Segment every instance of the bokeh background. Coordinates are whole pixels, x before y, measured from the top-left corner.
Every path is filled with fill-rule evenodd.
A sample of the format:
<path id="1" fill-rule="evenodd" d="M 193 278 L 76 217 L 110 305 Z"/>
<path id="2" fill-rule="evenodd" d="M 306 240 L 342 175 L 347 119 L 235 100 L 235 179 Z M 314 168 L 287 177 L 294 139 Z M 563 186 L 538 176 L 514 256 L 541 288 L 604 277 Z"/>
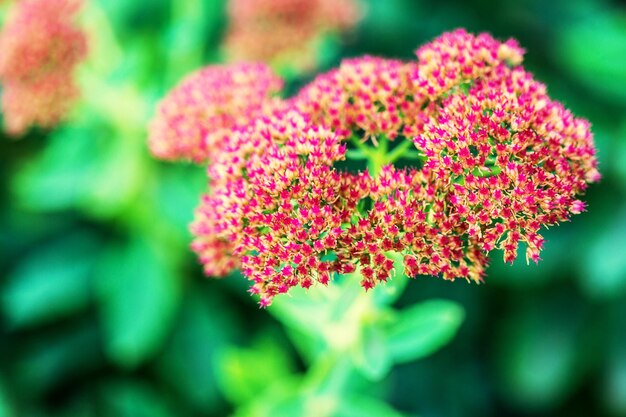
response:
<path id="1" fill-rule="evenodd" d="M 34 129 L 19 140 L 0 135 L 0 416 L 109 416 L 136 417 L 263 415 L 258 403 L 270 403 L 310 370 L 281 324 L 246 293 L 246 280 L 236 274 L 224 280 L 206 279 L 189 248 L 188 224 L 206 181 L 203 167 L 154 161 L 147 152 L 145 126 L 157 102 L 180 78 L 198 67 L 224 59 L 220 47 L 228 26 L 225 0 L 91 0 L 84 13 L 91 46 L 89 62 L 79 75 L 84 95 L 68 122 L 51 131 Z M 369 0 L 362 21 L 350 32 L 321 43 L 318 72 L 336 66 L 342 58 L 367 54 L 412 59 L 414 49 L 445 31 L 463 27 L 473 32 L 487 31 L 500 38 L 516 37 L 526 49 L 525 67 L 547 84 L 550 95 L 593 123 L 603 180 L 587 192 L 588 212 L 545 232 L 547 243 L 539 265 L 503 265 L 496 253 L 485 286 L 423 278 L 411 282 L 397 304 L 400 308 L 434 297 L 454 300 L 464 307 L 466 317 L 457 336 L 445 348 L 424 359 L 396 366 L 382 381 L 372 382 L 356 374 L 349 377 L 347 390 L 362 393 L 398 411 L 370 407 L 367 416 L 626 416 L 626 6 L 618 1 L 600 0 L 449 1 Z M 310 72 L 289 74 L 287 90 L 292 92 L 316 74 Z M 364 417 L 362 409 L 345 416 Z"/>

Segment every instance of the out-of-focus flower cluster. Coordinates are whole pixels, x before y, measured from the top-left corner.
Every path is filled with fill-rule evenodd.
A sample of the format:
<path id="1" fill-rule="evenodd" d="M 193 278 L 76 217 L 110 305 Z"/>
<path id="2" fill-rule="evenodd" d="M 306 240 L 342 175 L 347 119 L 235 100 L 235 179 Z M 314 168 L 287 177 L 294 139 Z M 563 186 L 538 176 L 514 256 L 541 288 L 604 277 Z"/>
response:
<path id="1" fill-rule="evenodd" d="M 75 66 L 86 56 L 87 46 L 85 33 L 74 24 L 75 17 L 81 5 L 81 0 L 22 0 L 16 3 L 0 35 L 0 80 L 3 88 L 2 101 L 5 129 L 9 134 L 21 135 L 32 125 L 48 128 L 57 124 L 67 115 L 79 94 L 79 90 L 74 81 L 73 76 Z"/>
<path id="2" fill-rule="evenodd" d="M 231 61 L 249 60 L 261 61 L 302 70 L 314 68 L 316 60 L 316 47 L 322 36 L 332 32 L 343 32 L 354 26 L 360 17 L 361 11 L 357 0 L 229 0 L 228 7 L 229 26 L 225 43 L 226 53 Z"/>
<path id="3" fill-rule="evenodd" d="M 229 67 L 214 65 L 206 67 L 191 74 L 184 79 L 159 103 L 157 111 L 149 126 L 149 146 L 153 154 L 159 158 L 168 160 L 185 159 L 197 162 L 212 160 L 220 153 L 231 131 L 247 124 L 260 115 L 279 105 L 277 101 L 269 97 L 281 90 L 283 83 L 266 65 L 254 63 L 240 63 Z"/>
<path id="4" fill-rule="evenodd" d="M 520 66 L 524 52 L 512 40 L 502 43 L 485 34 L 475 36 L 461 30 L 445 34 L 417 51 L 417 61 L 407 62 L 370 57 L 347 60 L 337 69 L 321 75 L 290 100 L 261 103 L 257 116 L 227 132 L 222 145 L 209 161 L 210 193 L 204 196 L 191 229 L 196 237 L 192 245 L 209 276 L 224 276 L 237 267 L 252 281 L 251 292 L 260 296 L 261 305 L 269 305 L 273 297 L 297 285 L 307 288 L 315 283 L 327 284 L 334 273 L 357 273 L 366 290 L 391 278 L 395 274 L 392 253 L 402 254 L 406 276 L 428 275 L 482 282 L 491 250 L 503 250 L 505 262 L 514 261 L 520 243 L 525 244 L 527 260 L 538 261 L 543 240 L 538 231 L 544 226 L 554 225 L 585 209 L 578 197 L 590 183 L 600 180 L 589 122 L 579 119 L 546 95 L 546 88 Z M 367 158 L 368 170 L 352 171 L 340 167 L 351 158 Z M 270 102 L 262 93 L 258 99 Z"/>

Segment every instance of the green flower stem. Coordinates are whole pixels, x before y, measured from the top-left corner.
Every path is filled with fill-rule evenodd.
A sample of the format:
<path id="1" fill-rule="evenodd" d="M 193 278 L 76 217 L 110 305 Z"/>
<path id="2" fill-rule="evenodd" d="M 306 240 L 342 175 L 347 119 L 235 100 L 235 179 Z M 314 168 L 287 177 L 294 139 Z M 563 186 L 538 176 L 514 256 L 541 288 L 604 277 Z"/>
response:
<path id="1" fill-rule="evenodd" d="M 369 146 L 359 137 L 353 134 L 350 140 L 357 148 L 357 150 L 348 150 L 348 156 L 355 159 L 368 159 L 368 169 L 371 175 L 376 176 L 380 173 L 381 169 L 386 165 L 392 164 L 401 159 L 418 160 L 423 162 L 427 159 L 422 153 L 415 149 L 412 141 L 406 140 L 394 149 L 389 152 L 389 139 L 383 135 L 377 140 L 375 146 Z"/>
<path id="2" fill-rule="evenodd" d="M 394 149 L 389 153 L 387 155 L 387 159 L 388 163 L 393 163 L 402 158 L 406 158 L 410 154 L 412 160 L 414 156 L 416 159 L 421 157 L 421 154 L 417 152 L 412 152 L 409 154 L 409 151 L 414 148 L 414 144 L 411 140 L 406 140 Z"/>
<path id="3" fill-rule="evenodd" d="M 303 415 L 307 417 L 329 417 L 337 415 L 337 408 L 341 402 L 342 395 L 351 391 L 356 375 L 362 374 L 364 378 L 369 379 L 368 373 L 363 371 L 363 364 L 371 359 L 365 351 L 368 329 L 377 328 L 387 320 L 390 311 L 389 307 L 404 291 L 406 279 L 402 271 L 402 258 L 401 254 L 389 253 L 397 262 L 397 273 L 387 282 L 367 292 L 360 287 L 361 276 L 359 271 L 339 277 L 326 287 L 319 286 L 306 290 L 293 289 L 289 297 L 276 300 L 270 311 L 282 324 L 299 330 L 293 336 L 299 339 L 302 333 L 307 334 L 313 344 L 321 343 L 320 349 L 312 356 L 304 355 L 309 358 L 309 368 L 298 391 L 300 396 L 306 399 L 306 407 Z M 303 308 L 316 314 L 302 313 Z"/>
<path id="4" fill-rule="evenodd" d="M 350 356 L 338 351 L 332 351 L 325 355 L 320 355 L 314 363 L 310 367 L 305 377 L 303 385 L 303 392 L 309 394 L 319 396 L 319 395 L 336 394 L 343 392 L 353 369 Z"/>

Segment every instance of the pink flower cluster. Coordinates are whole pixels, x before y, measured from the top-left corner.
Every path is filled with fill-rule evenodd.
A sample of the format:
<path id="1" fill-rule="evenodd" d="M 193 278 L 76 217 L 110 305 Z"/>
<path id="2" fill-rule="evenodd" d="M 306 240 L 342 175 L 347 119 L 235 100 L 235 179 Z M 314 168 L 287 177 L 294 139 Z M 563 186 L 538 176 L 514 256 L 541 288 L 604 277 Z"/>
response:
<path id="1" fill-rule="evenodd" d="M 361 58 L 345 60 L 338 69 L 319 76 L 296 96 L 293 104 L 306 114 L 311 114 L 314 119 L 346 134 L 356 131 L 363 132 L 366 138 L 383 135 L 393 140 L 399 135 L 410 137 L 416 134 L 419 128 L 419 119 L 424 113 L 424 108 L 430 101 L 435 101 L 454 89 L 464 86 L 491 71 L 494 67 L 509 64 L 518 64 L 522 61 L 523 51 L 513 39 L 501 44 L 486 33 L 474 37 L 461 29 L 443 35 L 432 42 L 419 48 L 417 52 L 417 62 L 405 62 L 368 56 Z"/>
<path id="2" fill-rule="evenodd" d="M 226 40 L 226 52 L 232 61 L 247 60 L 255 60 L 279 65 L 287 65 L 297 69 L 308 69 L 314 66 L 316 59 L 316 45 L 321 35 L 331 32 L 342 32 L 354 26 L 360 17 L 360 8 L 357 0 L 231 0 L 228 4 L 229 27 Z"/>
<path id="3" fill-rule="evenodd" d="M 450 280 L 461 278 L 482 282 L 491 250 L 503 250 L 505 262 L 514 261 L 520 243 L 525 244 L 527 260 L 538 261 L 543 241 L 539 229 L 563 221 L 585 209 L 578 197 L 593 182 L 600 180 L 589 122 L 575 117 L 560 104 L 547 97 L 545 87 L 519 66 L 523 52 L 513 40 L 502 43 L 485 34 L 475 36 L 458 29 L 417 50 L 417 61 L 407 62 L 368 57 L 344 61 L 338 69 L 321 75 L 291 99 L 266 107 L 255 118 L 228 131 L 220 149 L 209 163 L 210 193 L 204 196 L 191 229 L 196 237 L 192 245 L 209 276 L 224 276 L 237 267 L 252 281 L 251 292 L 258 295 L 262 306 L 270 305 L 273 297 L 297 285 L 307 288 L 316 283 L 327 284 L 333 275 L 357 272 L 366 291 L 395 274 L 391 253 L 402 254 L 406 276 L 431 275 Z M 343 168 L 355 151 L 363 151 L 370 160 L 369 170 L 353 171 Z M 402 168 L 393 164 L 403 160 Z"/>
<path id="4" fill-rule="evenodd" d="M 169 160 L 185 159 L 197 162 L 212 160 L 219 154 L 230 131 L 247 124 L 279 103 L 269 98 L 282 89 L 282 81 L 265 64 L 243 63 L 227 67 L 216 65 L 208 66 L 193 73 L 184 79 L 159 103 L 156 113 L 149 125 L 149 148 L 156 157 Z"/>
<path id="5" fill-rule="evenodd" d="M 79 95 L 79 91 L 73 79 L 73 73 L 76 66 L 86 55 L 86 34 L 74 25 L 74 19 L 81 5 L 81 0 L 22 0 L 16 4 L 0 35 L 0 81 L 3 86 L 2 107 L 6 132 L 15 135 L 22 135 L 32 124 L 48 128 L 57 124 L 66 116 Z"/>

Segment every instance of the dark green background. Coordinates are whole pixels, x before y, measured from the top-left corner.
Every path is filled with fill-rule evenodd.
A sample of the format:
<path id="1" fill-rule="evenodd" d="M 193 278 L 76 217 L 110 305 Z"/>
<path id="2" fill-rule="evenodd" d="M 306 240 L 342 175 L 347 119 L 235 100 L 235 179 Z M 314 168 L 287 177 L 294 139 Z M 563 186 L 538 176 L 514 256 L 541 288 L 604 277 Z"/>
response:
<path id="1" fill-rule="evenodd" d="M 156 162 L 149 157 L 145 144 L 145 125 L 157 100 L 184 74 L 204 64 L 221 60 L 219 46 L 227 23 L 222 0 L 94 0 L 85 17 L 94 43 L 89 69 L 80 73 L 84 96 L 70 122 L 52 131 L 34 130 L 18 141 L 0 136 L 0 416 L 223 416 L 242 404 L 280 394 L 264 391 L 270 381 L 295 379 L 307 369 L 279 323 L 246 294 L 246 280 L 236 275 L 226 280 L 205 279 L 190 250 L 187 224 L 206 181 L 203 167 Z M 435 296 L 459 301 L 467 316 L 455 340 L 431 357 L 397 367 L 379 384 L 354 383 L 354 389 L 385 401 L 402 413 L 427 417 L 500 416 L 626 416 L 626 46 L 626 8 L 617 1 L 559 0 L 426 2 L 410 0 L 370 0 L 364 21 L 339 43 L 325 41 L 321 59 L 323 70 L 336 65 L 342 57 L 369 54 L 410 59 L 415 48 L 444 32 L 462 26 L 473 32 L 487 31 L 500 38 L 516 37 L 527 52 L 524 66 L 548 85 L 549 94 L 592 123 L 599 154 L 602 183 L 591 186 L 586 197 L 589 211 L 545 232 L 547 242 L 539 265 L 526 266 L 522 258 L 513 266 L 504 265 L 496 252 L 484 286 L 422 278 L 410 282 L 398 306 L 406 306 Z M 288 88 L 291 92 L 313 75 L 290 76 Z"/>

